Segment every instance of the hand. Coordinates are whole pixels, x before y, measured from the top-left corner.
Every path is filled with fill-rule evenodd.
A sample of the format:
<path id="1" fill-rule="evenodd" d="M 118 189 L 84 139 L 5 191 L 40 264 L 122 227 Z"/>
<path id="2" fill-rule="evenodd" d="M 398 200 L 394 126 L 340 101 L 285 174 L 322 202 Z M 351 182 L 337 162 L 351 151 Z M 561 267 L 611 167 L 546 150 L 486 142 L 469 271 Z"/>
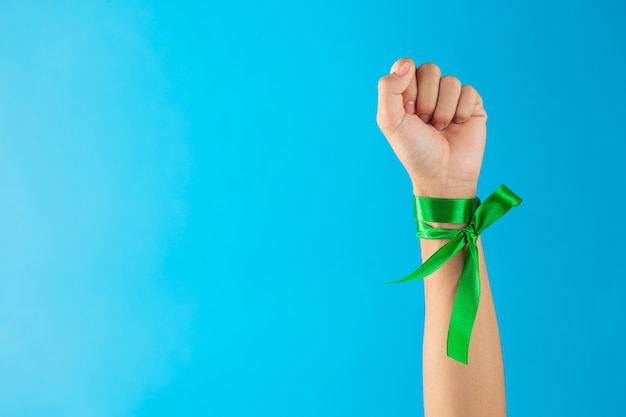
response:
<path id="1" fill-rule="evenodd" d="M 404 58 L 395 62 L 390 74 L 381 78 L 378 85 L 379 95 L 377 117 L 377 123 L 409 175 L 413 185 L 413 193 L 419 196 L 449 198 L 472 198 L 476 196 L 476 189 L 486 141 L 486 126 L 487 116 L 480 96 L 471 85 L 462 85 L 458 79 L 452 76 L 442 76 L 438 66 L 432 63 L 424 63 L 417 70 L 412 59 Z"/>

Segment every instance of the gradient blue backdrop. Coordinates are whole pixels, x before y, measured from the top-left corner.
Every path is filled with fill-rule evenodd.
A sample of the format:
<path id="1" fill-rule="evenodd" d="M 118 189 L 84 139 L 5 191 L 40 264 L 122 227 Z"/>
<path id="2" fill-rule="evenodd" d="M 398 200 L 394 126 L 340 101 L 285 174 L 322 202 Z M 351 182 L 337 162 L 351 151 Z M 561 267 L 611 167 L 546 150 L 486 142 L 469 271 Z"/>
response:
<path id="1" fill-rule="evenodd" d="M 301 1 L 297 2 L 5 1 L 0 2 L 0 416 L 422 416 L 421 353 L 423 314 L 423 284 L 383 285 L 412 271 L 420 262 L 412 215 L 410 181 L 375 124 L 377 81 L 400 56 L 431 62 L 479 89 L 489 114 L 487 147 L 478 194 L 484 197 L 503 181 L 525 200 L 483 236 L 503 342 L 510 416 L 622 416 L 624 388 L 624 226 L 619 203 L 624 190 L 625 37 L 623 1 L 494 1 Z"/>

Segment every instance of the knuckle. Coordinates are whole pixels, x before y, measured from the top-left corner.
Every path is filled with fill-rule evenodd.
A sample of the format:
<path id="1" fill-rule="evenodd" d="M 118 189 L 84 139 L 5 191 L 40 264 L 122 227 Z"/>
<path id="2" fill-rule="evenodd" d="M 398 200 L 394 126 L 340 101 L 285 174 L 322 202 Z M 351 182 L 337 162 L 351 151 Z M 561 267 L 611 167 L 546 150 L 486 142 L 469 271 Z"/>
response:
<path id="1" fill-rule="evenodd" d="M 462 91 L 465 92 L 472 94 L 478 94 L 476 90 L 473 86 L 469 84 L 466 84 L 462 86 Z"/>
<path id="2" fill-rule="evenodd" d="M 435 75 L 439 77 L 441 73 L 440 68 L 435 64 L 431 62 L 427 62 L 420 65 L 420 66 L 417 70 L 420 75 Z"/>
<path id="3" fill-rule="evenodd" d="M 381 77 L 378 81 L 378 89 L 381 90 L 385 90 L 387 87 L 389 83 L 389 75 Z"/>
<path id="4" fill-rule="evenodd" d="M 443 84 L 447 86 L 459 88 L 460 89 L 461 87 L 462 89 L 460 80 L 454 76 L 450 75 L 446 75 L 441 78 L 441 84 Z"/>

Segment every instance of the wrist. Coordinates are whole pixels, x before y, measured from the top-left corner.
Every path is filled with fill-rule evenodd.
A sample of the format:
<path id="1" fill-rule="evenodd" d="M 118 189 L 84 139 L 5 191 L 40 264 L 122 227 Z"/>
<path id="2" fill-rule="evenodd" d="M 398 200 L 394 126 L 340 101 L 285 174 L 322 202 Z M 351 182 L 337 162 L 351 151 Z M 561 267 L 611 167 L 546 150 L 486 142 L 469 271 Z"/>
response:
<path id="1" fill-rule="evenodd" d="M 477 180 L 456 180 L 434 179 L 429 181 L 423 180 L 412 180 L 413 194 L 417 196 L 436 198 L 459 198 L 463 199 L 476 197 L 477 189 Z"/>
<path id="2" fill-rule="evenodd" d="M 462 186 L 430 187 L 422 185 L 417 185 L 413 184 L 413 195 L 422 197 L 439 198 L 460 199 L 475 198 L 477 195 L 477 189 L 476 185 L 470 186 Z"/>

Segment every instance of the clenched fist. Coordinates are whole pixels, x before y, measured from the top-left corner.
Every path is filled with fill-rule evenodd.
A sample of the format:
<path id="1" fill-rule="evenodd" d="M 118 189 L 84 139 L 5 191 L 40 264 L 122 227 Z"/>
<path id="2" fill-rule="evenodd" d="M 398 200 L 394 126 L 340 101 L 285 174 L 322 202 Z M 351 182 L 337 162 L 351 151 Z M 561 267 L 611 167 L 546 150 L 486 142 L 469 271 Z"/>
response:
<path id="1" fill-rule="evenodd" d="M 381 78 L 378 85 L 378 100 L 377 123 L 411 178 L 414 194 L 419 196 L 447 198 L 472 198 L 476 196 L 476 189 L 485 146 L 487 117 L 481 97 L 471 85 L 464 85 L 454 76 L 442 76 L 439 67 L 432 63 L 424 63 L 417 68 L 411 59 L 403 58 L 394 63 L 390 74 Z"/>

